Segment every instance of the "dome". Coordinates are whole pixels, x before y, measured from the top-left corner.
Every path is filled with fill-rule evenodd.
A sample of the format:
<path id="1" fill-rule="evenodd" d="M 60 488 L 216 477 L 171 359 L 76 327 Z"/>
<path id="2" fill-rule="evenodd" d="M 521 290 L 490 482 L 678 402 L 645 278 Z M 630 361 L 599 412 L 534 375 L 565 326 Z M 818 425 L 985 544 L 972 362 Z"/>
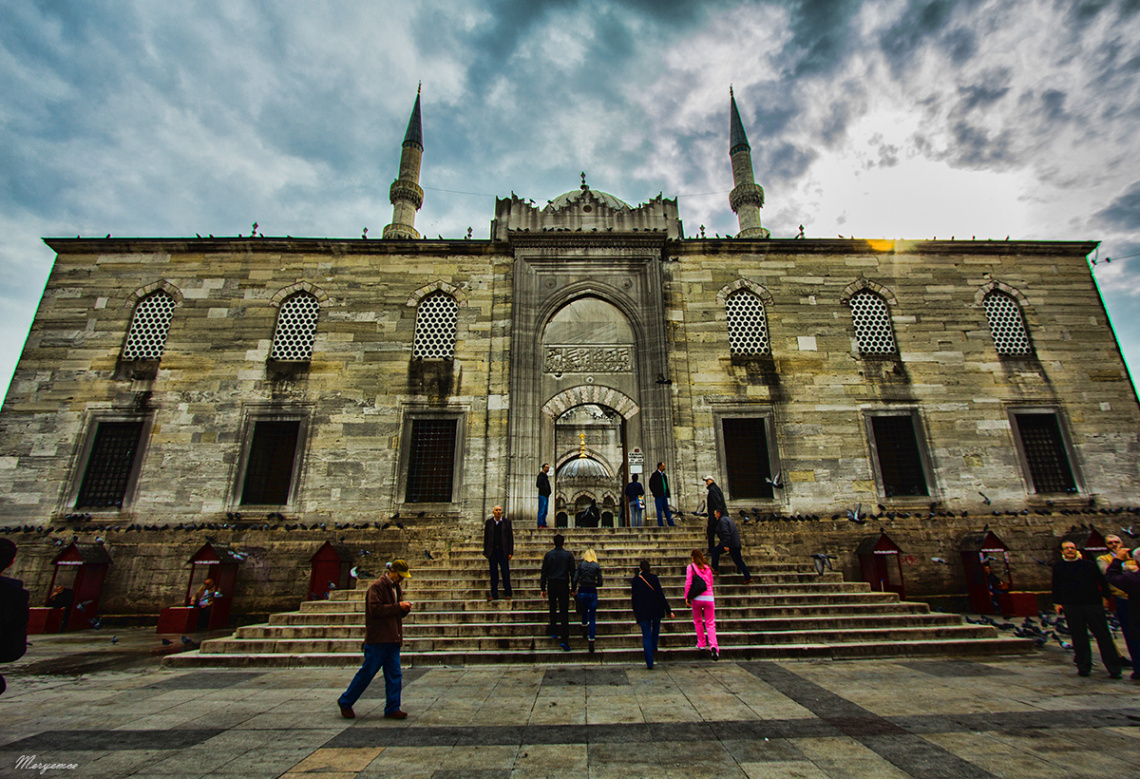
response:
<path id="1" fill-rule="evenodd" d="M 582 188 L 560 195 L 553 199 L 542 211 L 557 211 L 576 203 L 589 194 L 597 201 L 604 204 L 614 210 L 633 210 L 629 204 L 610 194 L 599 190 L 592 190 L 588 188 Z"/>
<path id="2" fill-rule="evenodd" d="M 570 479 L 579 478 L 588 479 L 609 478 L 609 474 L 606 468 L 598 461 L 591 458 L 578 457 L 570 461 L 563 466 L 558 473 L 558 478 Z"/>

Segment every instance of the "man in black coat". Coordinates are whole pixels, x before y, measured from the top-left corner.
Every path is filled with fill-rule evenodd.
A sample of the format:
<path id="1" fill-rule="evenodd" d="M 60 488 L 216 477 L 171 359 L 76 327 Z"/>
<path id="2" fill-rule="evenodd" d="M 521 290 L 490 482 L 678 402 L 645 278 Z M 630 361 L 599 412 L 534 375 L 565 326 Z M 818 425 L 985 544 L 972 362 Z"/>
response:
<path id="1" fill-rule="evenodd" d="M 536 485 L 538 492 L 538 503 L 537 528 L 543 528 L 547 527 L 547 518 L 549 502 L 549 497 L 552 491 L 548 475 L 550 468 L 549 463 L 543 463 L 536 480 Z"/>
<path id="2" fill-rule="evenodd" d="M 545 554 L 540 575 L 540 589 L 543 598 L 548 598 L 549 608 L 549 637 L 560 641 L 560 646 L 565 651 L 570 651 L 569 640 L 569 624 L 568 611 L 572 577 L 575 570 L 574 555 L 563 548 L 564 538 L 561 534 L 556 534 L 553 539 L 554 547 Z"/>
<path id="3" fill-rule="evenodd" d="M 669 505 L 668 501 L 671 494 L 669 489 L 667 476 L 665 474 L 665 466 L 663 462 L 659 462 L 656 469 L 649 479 L 649 489 L 655 500 L 655 505 L 657 516 L 658 526 L 664 526 L 666 519 L 669 526 L 675 526 L 669 510 Z"/>
<path id="4" fill-rule="evenodd" d="M 29 611 L 29 594 L 20 580 L 0 575 L 0 662 L 13 662 L 25 654 Z M 15 560 L 17 548 L 13 542 L 6 538 L 0 538 L 0 573 L 8 568 Z M 0 675 L 0 695 L 7 688 L 4 678 Z"/>
<path id="5" fill-rule="evenodd" d="M 1121 679 L 1122 660 L 1109 631 L 1102 600 L 1110 595 L 1108 582 L 1093 559 L 1083 559 L 1074 542 L 1066 540 L 1061 545 L 1062 559 L 1054 565 L 1052 586 L 1054 603 L 1058 614 L 1064 614 L 1068 623 L 1075 652 L 1075 660 L 1080 677 L 1090 676 L 1092 662 L 1089 631 L 1096 637 L 1101 658 L 1111 678 Z"/>
<path id="6" fill-rule="evenodd" d="M 708 490 L 706 503 L 707 519 L 706 531 L 708 542 L 708 548 L 711 556 L 716 546 L 716 531 L 718 520 L 717 512 L 723 516 L 727 515 L 728 511 L 723 493 L 720 487 L 716 484 L 713 475 L 705 476 L 705 483 Z"/>
<path id="7" fill-rule="evenodd" d="M 509 562 L 513 555 L 514 544 L 513 539 L 513 531 L 510 519 L 503 517 L 503 509 L 496 505 L 493 509 L 493 516 L 486 521 L 483 543 L 485 557 L 489 560 L 491 590 L 489 600 L 497 600 L 500 569 L 502 574 L 505 598 L 508 602 L 512 599 L 512 591 L 510 580 Z"/>

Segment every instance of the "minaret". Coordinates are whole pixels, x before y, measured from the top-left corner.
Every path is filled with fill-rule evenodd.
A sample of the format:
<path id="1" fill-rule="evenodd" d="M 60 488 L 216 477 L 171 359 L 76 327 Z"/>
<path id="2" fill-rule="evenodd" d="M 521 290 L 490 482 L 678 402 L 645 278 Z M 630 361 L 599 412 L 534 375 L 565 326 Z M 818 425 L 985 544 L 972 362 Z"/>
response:
<path id="1" fill-rule="evenodd" d="M 755 238 L 768 239 L 771 232 L 761 226 L 760 209 L 764 204 L 764 192 L 762 187 L 755 183 L 749 145 L 737 108 L 732 88 L 730 87 L 731 120 L 730 133 L 730 154 L 734 183 L 734 188 L 730 194 L 730 203 L 732 210 L 738 214 L 739 228 L 738 238 Z"/>
<path id="2" fill-rule="evenodd" d="M 414 219 L 423 202 L 423 191 L 418 184 L 423 149 L 420 107 L 420 87 L 415 101 L 403 143 L 398 177 L 390 186 L 390 201 L 393 206 L 392 223 L 385 227 L 381 236 L 385 239 L 417 239 L 421 237 L 414 227 Z"/>

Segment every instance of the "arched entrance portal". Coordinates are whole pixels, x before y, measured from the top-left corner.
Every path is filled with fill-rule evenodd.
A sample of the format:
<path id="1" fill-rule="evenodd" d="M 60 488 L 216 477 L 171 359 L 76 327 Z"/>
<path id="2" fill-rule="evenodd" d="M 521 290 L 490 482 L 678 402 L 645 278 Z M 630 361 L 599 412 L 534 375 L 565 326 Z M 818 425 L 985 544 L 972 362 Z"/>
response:
<path id="1" fill-rule="evenodd" d="M 626 525 L 626 515 L 621 498 L 625 481 L 625 420 L 616 410 L 596 404 L 585 404 L 568 409 L 554 420 L 554 477 L 555 491 L 553 497 L 556 527 L 592 526 L 595 520 L 602 528 Z"/>

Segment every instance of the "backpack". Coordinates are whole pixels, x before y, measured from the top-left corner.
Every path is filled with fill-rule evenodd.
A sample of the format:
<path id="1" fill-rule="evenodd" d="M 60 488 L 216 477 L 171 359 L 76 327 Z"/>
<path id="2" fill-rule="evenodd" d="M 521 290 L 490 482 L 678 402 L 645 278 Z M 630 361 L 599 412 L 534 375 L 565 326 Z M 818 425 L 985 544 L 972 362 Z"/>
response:
<path id="1" fill-rule="evenodd" d="M 20 581 L 0 576 L 0 662 L 12 662 L 22 657 L 26 653 L 27 637 L 27 627 L 29 612 L 29 594 Z"/>

